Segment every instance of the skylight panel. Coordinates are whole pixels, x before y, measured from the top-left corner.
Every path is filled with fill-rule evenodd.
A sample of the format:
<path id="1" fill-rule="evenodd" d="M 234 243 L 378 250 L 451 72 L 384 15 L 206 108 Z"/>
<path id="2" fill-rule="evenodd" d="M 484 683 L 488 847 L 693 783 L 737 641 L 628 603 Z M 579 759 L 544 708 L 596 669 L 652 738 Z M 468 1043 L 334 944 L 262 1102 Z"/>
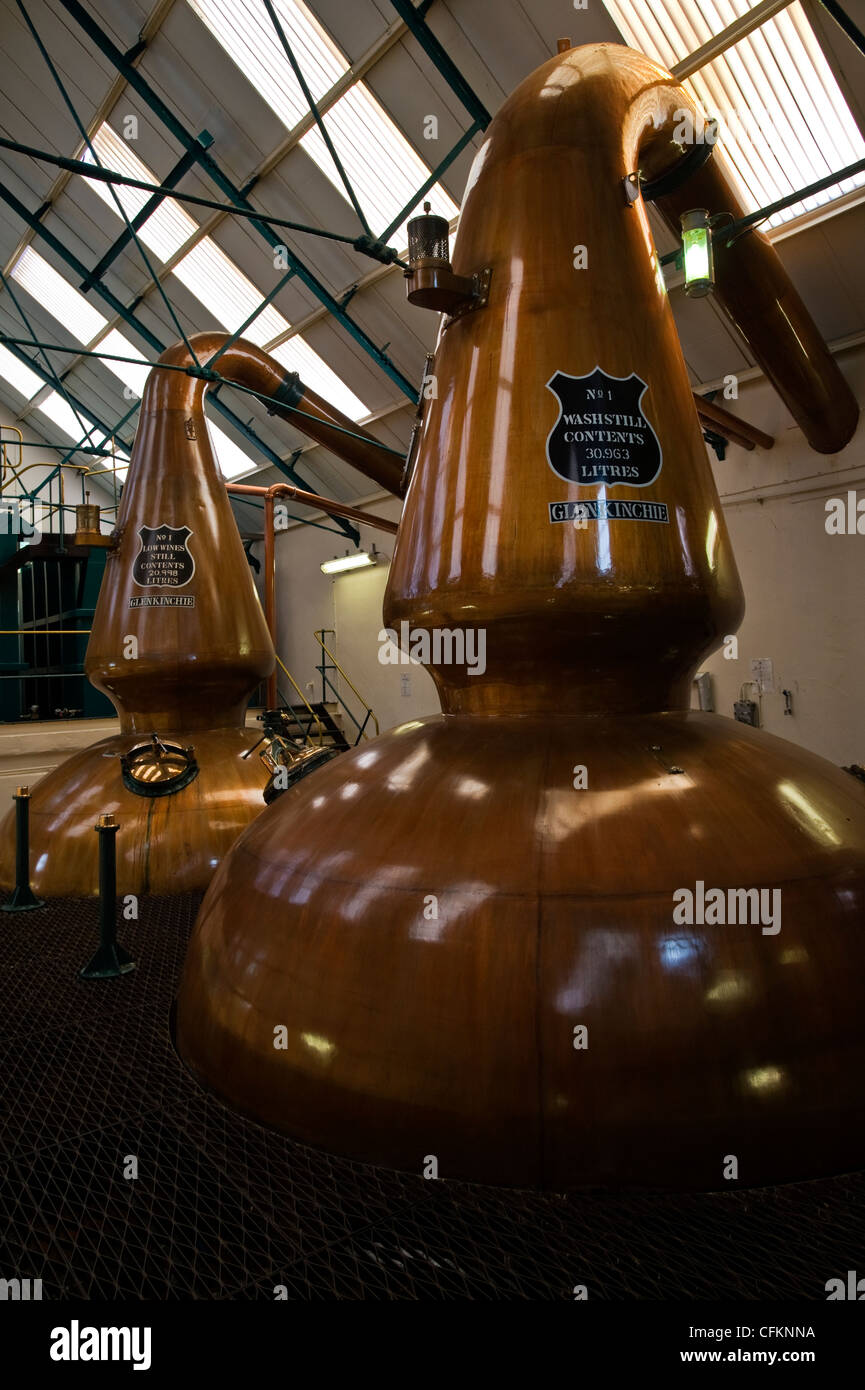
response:
<path id="1" fill-rule="evenodd" d="M 135 358 L 143 365 L 139 366 L 132 363 L 102 359 L 103 365 L 139 396 L 143 395 L 144 389 L 151 366 L 147 358 L 117 330 L 113 328 L 96 346 L 95 351 L 115 354 L 122 356 Z"/>
<path id="2" fill-rule="evenodd" d="M 355 82 L 322 118 L 373 232 L 384 230 L 431 174 L 428 167 L 363 82 Z M 188 0 L 194 10 L 289 131 L 310 111 L 262 0 Z M 313 97 L 317 102 L 350 67 L 346 59 L 301 0 L 274 0 L 274 8 Z M 347 197 L 342 180 L 318 128 L 312 128 L 299 143 L 343 197 Z M 459 210 L 438 184 L 429 195 L 435 212 L 452 220 Z M 391 237 L 391 244 L 405 245 L 405 233 L 400 229 Z"/>
<path id="3" fill-rule="evenodd" d="M 229 333 L 240 329 L 262 302 L 264 295 L 211 237 L 204 236 L 176 263 L 172 272 Z M 348 66 L 340 53 L 298 0 L 277 0 L 277 12 L 314 94 L 328 90 Z M 278 38 L 259 0 L 189 0 L 209 26 L 225 24 L 225 46 L 232 55 L 246 53 L 242 42 L 261 29 L 261 15 L 278 45 Z M 299 368 L 309 384 L 355 420 L 369 413 L 367 407 L 298 335 L 285 346 L 294 370 Z M 139 235 L 164 261 L 170 258 L 200 227 L 177 203 L 167 199 L 139 230 Z M 104 123 L 92 141 L 99 159 L 107 167 L 154 184 L 157 178 L 111 127 Z M 103 350 L 138 359 L 142 365 L 104 360 L 104 365 L 127 386 L 142 395 L 149 365 L 146 358 L 115 328 L 98 344 Z M 394 169 L 387 170 L 393 216 L 427 175 L 426 167 L 398 131 L 401 185 L 394 186 Z M 269 303 L 244 331 L 244 336 L 261 347 L 289 332 L 292 325 Z M 220 431 L 222 452 L 232 476 L 255 466 L 248 456 Z M 150 197 L 144 191 L 118 188 L 125 212 L 132 218 Z M 120 217 L 107 185 L 95 182 L 91 185 L 116 216 Z M 357 135 L 349 119 L 340 118 L 343 139 L 349 144 Z M 273 72 L 274 52 L 260 35 L 259 46 Z M 107 320 L 96 314 L 96 327 L 87 342 L 107 327 Z M 62 286 L 89 310 L 89 303 L 61 279 Z M 382 174 L 375 173 L 370 188 L 388 187 Z M 371 110 L 369 102 L 380 110 L 369 93 L 364 92 L 363 111 Z M 361 161 L 360 140 L 347 158 Z M 447 215 L 455 215 L 457 208 L 447 199 Z M 300 115 L 308 110 L 301 94 Z M 330 172 L 332 164 L 325 148 Z"/>
<path id="4" fill-rule="evenodd" d="M 224 477 L 229 480 L 254 470 L 257 464 L 223 431 L 208 419 L 206 422 L 211 444 L 219 467 Z"/>
<path id="5" fill-rule="evenodd" d="M 0 379 L 28 400 L 44 386 L 42 379 L 5 347 L 0 346 Z"/>
<path id="6" fill-rule="evenodd" d="M 29 245 L 21 254 L 11 271 L 12 277 L 82 345 L 89 343 L 107 326 L 107 320 L 45 260 Z"/>
<path id="7" fill-rule="evenodd" d="M 273 350 L 272 354 L 287 370 L 298 372 L 304 384 L 321 396 L 351 419 L 357 421 L 370 413 L 368 408 L 344 383 L 302 337 L 295 335 Z"/>
<path id="8" fill-rule="evenodd" d="M 53 390 L 36 408 L 72 443 L 89 448 L 100 448 L 109 443 L 110 436 L 81 409 L 77 414 L 64 397 Z M 110 453 L 105 455 L 88 455 L 88 466 L 99 471 L 104 466 L 112 469 L 112 457 Z M 129 469 L 126 463 L 116 469 L 118 479 L 123 482 Z M 0 346 L 0 373 L 5 373 L 5 350 Z M 126 447 L 117 442 L 116 451 L 128 456 Z M 37 378 L 37 384 L 40 388 L 44 384 Z M 23 371 L 30 371 L 24 366 Z"/>
<path id="9" fill-rule="evenodd" d="M 94 423 L 83 411 L 79 411 L 80 419 L 68 402 L 57 391 L 52 391 L 36 408 L 47 416 L 57 428 L 71 440 L 81 441 L 86 431 L 92 428 L 96 430 Z M 95 436 L 83 442 L 89 446 L 95 442 Z"/>
<path id="10" fill-rule="evenodd" d="M 99 448 L 109 443 L 110 438 L 101 427 L 97 426 L 84 411 L 79 411 L 83 425 L 69 403 L 58 392 L 51 392 L 37 409 L 49 418 L 55 427 L 70 440 L 90 448 Z M 112 457 L 109 453 L 103 456 L 89 455 L 90 467 L 97 469 L 103 465 L 112 472 Z M 117 468 L 117 475 L 120 481 L 125 480 L 128 469 L 125 464 Z M 116 447 L 118 454 L 121 450 L 126 454 L 126 448 L 118 443 Z M 89 430 L 89 438 L 84 437 Z"/>
<path id="11" fill-rule="evenodd" d="M 274 26 L 261 0 L 189 0 L 191 7 L 287 128 L 292 129 L 308 112 L 308 105 Z M 348 62 L 307 8 L 296 0 L 274 0 L 274 9 L 314 99 L 318 101 L 348 69 Z"/>
<path id="12" fill-rule="evenodd" d="M 706 116 L 718 116 L 721 128 L 720 142 L 747 212 L 756 210 L 865 157 L 865 143 L 798 0 L 696 72 L 685 84 Z M 754 7 L 758 0 L 604 0 L 627 44 L 671 68 Z M 865 184 L 865 174 L 860 174 L 779 212 L 760 225 L 768 230 L 823 206 Z"/>
<path id="13" fill-rule="evenodd" d="M 198 229 L 198 225 L 175 200 L 166 198 L 137 231 L 142 242 L 163 262 L 167 262 Z M 92 138 L 92 143 L 101 164 L 107 169 L 150 183 L 160 182 L 154 174 L 133 151 L 129 143 L 121 137 L 105 122 Z M 132 221 L 151 196 L 146 191 L 117 184 L 112 186 L 128 218 Z M 92 179 L 88 185 L 116 216 L 120 216 L 109 184 Z M 81 158 L 88 163 L 96 162 L 88 149 Z"/>
<path id="14" fill-rule="evenodd" d="M 338 100 L 323 118 L 330 137 L 367 219 L 376 232 L 384 230 L 429 177 L 430 170 L 368 89 L 358 82 Z M 300 144 L 330 181 L 344 194 L 342 182 L 319 130 L 313 127 L 302 139 Z M 458 208 L 440 185 L 436 185 L 427 196 L 435 213 L 450 220 L 457 216 Z M 390 244 L 404 245 L 407 237 L 402 227 L 391 235 Z"/>
<path id="15" fill-rule="evenodd" d="M 205 236 L 174 268 L 174 274 L 229 332 L 237 330 L 261 302 L 264 296 L 212 239 Z M 289 323 L 271 304 L 264 309 L 244 333 L 244 337 L 261 346 L 289 329 Z"/>

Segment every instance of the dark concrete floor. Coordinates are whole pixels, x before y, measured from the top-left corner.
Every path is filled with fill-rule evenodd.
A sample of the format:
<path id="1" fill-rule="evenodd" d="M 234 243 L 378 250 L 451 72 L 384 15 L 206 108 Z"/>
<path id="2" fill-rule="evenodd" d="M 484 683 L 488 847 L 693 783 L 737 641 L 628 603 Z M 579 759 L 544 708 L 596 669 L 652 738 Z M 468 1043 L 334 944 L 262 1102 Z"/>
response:
<path id="1" fill-rule="evenodd" d="M 0 915 L 0 1277 L 42 1278 L 44 1299 L 273 1299 L 276 1285 L 285 1286 L 289 1299 L 572 1299 L 574 1285 L 585 1284 L 591 1299 L 740 1300 L 825 1299 L 825 1282 L 862 1265 L 865 1229 L 865 1173 L 777 1188 L 702 1195 L 584 1194 L 566 1197 L 422 1179 L 328 1156 L 269 1132 L 228 1110 L 187 1075 L 171 1044 L 169 1012 L 198 899 L 141 899 L 139 921 L 122 924 L 121 937 L 138 968 L 120 980 L 85 984 L 77 974 L 96 946 L 96 903 L 62 901 L 37 912 Z M 138 1159 L 138 1178 L 123 1177 L 129 1155 Z"/>

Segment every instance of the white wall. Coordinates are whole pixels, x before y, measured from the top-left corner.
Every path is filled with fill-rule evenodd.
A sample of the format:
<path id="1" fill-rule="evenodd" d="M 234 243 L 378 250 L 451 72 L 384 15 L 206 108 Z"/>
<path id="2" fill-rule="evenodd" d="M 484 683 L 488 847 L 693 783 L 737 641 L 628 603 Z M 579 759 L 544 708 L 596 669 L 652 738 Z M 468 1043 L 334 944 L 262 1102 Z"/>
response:
<path id="1" fill-rule="evenodd" d="M 60 452 L 46 448 L 33 431 L 23 428 L 25 446 L 21 452 L 23 464 L 28 470 L 21 480 L 24 489 L 31 492 L 46 478 L 63 456 Z M 17 440 L 10 427 L 18 424 L 15 413 L 0 402 L 0 424 L 8 458 L 17 466 L 19 454 Z M 65 504 L 72 506 L 82 502 L 81 475 L 77 469 L 63 467 Z M 113 507 L 113 495 L 101 484 L 89 478 L 85 480 L 85 490 L 90 493 L 90 502 L 106 508 Z M 2 495 L 7 498 L 20 494 L 21 489 L 8 468 Z M 59 531 L 59 514 L 54 512 L 44 525 L 46 530 Z M 65 529 L 67 533 L 74 530 L 75 518 L 70 510 L 65 515 Z M 113 510 L 103 521 L 102 529 L 104 533 L 110 532 L 114 524 Z M 58 503 L 60 499 L 58 486 L 55 480 L 51 485 L 51 502 Z M 46 432 L 51 437 L 59 439 L 59 431 L 46 421 Z M 47 487 L 39 496 L 47 508 L 49 501 L 49 490 Z M 83 460 L 89 456 L 78 455 Z M 37 447 L 26 447 L 30 443 Z"/>
<path id="2" fill-rule="evenodd" d="M 743 683 L 751 678 L 750 660 L 768 657 L 774 664 L 775 692 L 762 695 L 762 727 L 840 763 L 865 762 L 865 717 L 860 713 L 865 685 L 865 536 L 831 536 L 825 530 L 825 500 L 856 488 L 865 502 L 865 421 L 842 455 L 827 457 L 813 453 L 772 388 L 761 378 L 741 383 L 738 402 L 719 402 L 776 437 L 774 448 L 749 452 L 731 445 L 723 463 L 710 453 L 746 595 L 746 616 L 738 634 L 738 659 L 728 661 L 718 652 L 704 666 L 713 676 L 716 711 L 729 718 Z M 302 685 L 313 679 L 316 698 L 320 697 L 314 627 L 336 628 L 336 653 L 351 679 L 377 712 L 383 730 L 404 720 L 439 711 L 434 685 L 423 668 L 383 666 L 378 661 L 382 598 L 386 581 L 386 566 L 329 579 L 318 570 L 321 561 L 346 549 L 347 542 L 321 531 L 302 526 L 276 537 L 279 653 Z M 844 353 L 838 360 L 860 401 L 865 402 L 865 349 Z M 393 536 L 364 529 L 362 544 L 393 554 Z M 395 519 L 400 508 L 392 498 L 365 502 L 365 509 Z M 784 716 L 783 687 L 793 691 L 793 716 Z M 410 695 L 403 696 L 400 676 L 410 672 Z"/>
<path id="3" fill-rule="evenodd" d="M 339 576 L 321 574 L 320 563 L 353 548 L 348 539 L 302 525 L 276 535 L 276 582 L 278 625 L 278 653 L 309 698 L 308 681 L 313 683 L 314 699 L 321 699 L 320 675 L 315 668 L 320 658 L 313 630 L 324 627 L 336 630 L 335 644 L 325 638 L 347 674 L 378 717 L 382 731 L 407 720 L 440 711 L 433 681 L 423 667 L 384 665 L 379 661 L 382 604 L 388 569 L 387 563 Z M 361 548 L 369 550 L 372 545 L 390 559 L 395 536 L 361 526 Z M 396 521 L 401 510 L 398 500 L 383 495 L 361 504 L 363 510 Z M 360 705 L 340 679 L 336 682 L 353 712 L 363 718 Z M 401 676 L 409 675 L 409 693 L 405 696 Z"/>
<path id="4" fill-rule="evenodd" d="M 772 450 L 729 448 L 725 462 L 716 462 L 714 470 L 746 596 L 746 615 L 738 633 L 738 660 L 728 660 L 718 652 L 703 667 L 712 674 L 717 712 L 730 715 L 742 683 L 751 679 L 750 661 L 761 657 L 773 660 L 775 691 L 761 698 L 762 727 L 841 764 L 865 763 L 865 719 L 862 712 L 862 692 L 865 687 L 865 535 L 829 535 L 826 530 L 826 500 L 852 491 L 865 503 L 865 418 L 861 418 L 856 436 L 840 455 L 820 456 L 810 449 L 772 389 L 761 379 L 740 385 L 739 401 L 729 405 L 738 414 L 777 437 Z M 860 403 L 865 403 L 865 349 L 844 353 L 837 359 Z M 793 691 L 793 715 L 784 716 L 783 688 Z"/>

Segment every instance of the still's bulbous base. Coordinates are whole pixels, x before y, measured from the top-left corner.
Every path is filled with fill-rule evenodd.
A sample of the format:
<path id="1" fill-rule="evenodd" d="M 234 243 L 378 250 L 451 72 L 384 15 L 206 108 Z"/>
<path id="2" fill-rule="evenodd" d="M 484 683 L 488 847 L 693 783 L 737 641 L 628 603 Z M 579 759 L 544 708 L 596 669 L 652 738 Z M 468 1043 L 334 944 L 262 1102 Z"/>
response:
<path id="1" fill-rule="evenodd" d="M 193 783 L 170 795 L 154 798 L 137 795 L 123 785 L 119 754 L 148 742 L 148 735 L 134 733 L 111 736 L 69 757 L 32 789 L 30 805 L 31 884 L 38 897 L 92 896 L 98 893 L 98 838 L 93 828 L 99 815 L 113 812 L 119 825 L 116 841 L 118 895 L 203 892 L 234 840 L 264 808 L 263 792 L 269 776 L 255 752 L 248 758 L 242 757 L 262 736 L 254 729 L 222 727 L 182 732 L 158 731 L 163 742 L 192 746 L 200 771 Z M 0 888 L 10 889 L 15 883 L 15 809 L 0 826 Z"/>
<path id="2" fill-rule="evenodd" d="M 439 1175 L 513 1185 L 723 1187 L 725 1162 L 734 1155 L 742 1183 L 778 1182 L 852 1168 L 865 1159 L 861 1112 L 865 1089 L 865 790 L 849 775 L 789 743 L 716 716 L 685 712 L 616 719 L 534 721 L 443 716 L 410 723 L 340 758 L 285 794 L 242 835 L 213 878 L 191 941 L 177 1004 L 177 1042 L 183 1058 L 204 1083 L 242 1111 L 307 1142 L 351 1156 L 420 1173 L 429 1154 L 438 1158 Z M 765 933 L 760 925 L 676 924 L 674 891 L 715 888 L 781 889 L 780 931 Z M 575 789 L 575 767 L 587 768 L 587 790 Z M 575 1029 L 584 1026 L 588 1047 L 575 1049 Z"/>

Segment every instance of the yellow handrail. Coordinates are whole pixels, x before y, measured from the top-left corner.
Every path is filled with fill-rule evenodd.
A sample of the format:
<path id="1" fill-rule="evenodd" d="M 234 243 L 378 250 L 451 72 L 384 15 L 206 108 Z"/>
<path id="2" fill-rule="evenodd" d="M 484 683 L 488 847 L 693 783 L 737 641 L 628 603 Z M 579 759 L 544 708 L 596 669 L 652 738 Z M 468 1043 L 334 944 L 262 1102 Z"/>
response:
<path id="1" fill-rule="evenodd" d="M 7 464 L 17 480 L 18 472 L 15 466 L 8 458 L 8 445 L 15 441 L 7 441 L 2 439 L 2 431 L 6 429 L 18 435 L 18 468 L 23 462 L 23 432 L 19 427 L 12 425 L 1 425 L 0 430 L 0 453 L 2 453 L 2 473 L 0 473 L 0 490 L 5 488 Z"/>
<path id="2" fill-rule="evenodd" d="M 325 629 L 315 630 L 314 634 L 324 652 L 329 658 L 331 663 L 348 685 L 368 713 L 375 727 L 376 735 L 380 735 L 380 727 L 379 722 L 372 708 L 356 688 L 324 641 L 321 635 Z"/>
<path id="3" fill-rule="evenodd" d="M 322 747 L 323 739 L 324 729 L 320 719 L 315 712 L 301 689 L 279 656 L 276 654 L 276 661 L 289 680 L 314 720 L 318 728 L 318 744 Z"/>

